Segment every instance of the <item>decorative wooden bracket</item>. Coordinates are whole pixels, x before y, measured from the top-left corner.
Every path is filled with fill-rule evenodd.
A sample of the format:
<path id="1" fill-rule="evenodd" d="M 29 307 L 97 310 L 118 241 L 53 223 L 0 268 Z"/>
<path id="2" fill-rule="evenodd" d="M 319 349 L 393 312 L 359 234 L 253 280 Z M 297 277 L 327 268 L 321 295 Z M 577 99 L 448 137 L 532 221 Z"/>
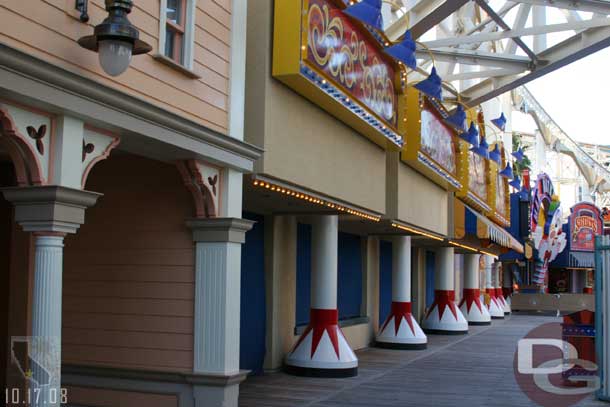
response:
<path id="1" fill-rule="evenodd" d="M 211 218 L 219 216 L 219 200 L 221 185 L 221 176 L 220 169 L 210 164 L 195 160 L 186 160 L 175 163 L 187 188 L 193 196 L 195 204 L 195 217 L 200 218 Z"/>

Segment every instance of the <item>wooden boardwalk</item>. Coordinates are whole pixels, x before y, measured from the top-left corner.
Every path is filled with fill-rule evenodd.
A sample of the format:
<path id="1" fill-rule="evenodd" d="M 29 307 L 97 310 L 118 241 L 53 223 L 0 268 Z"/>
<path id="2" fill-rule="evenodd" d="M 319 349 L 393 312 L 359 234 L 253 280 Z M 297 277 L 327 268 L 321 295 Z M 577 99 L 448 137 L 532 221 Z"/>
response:
<path id="1" fill-rule="evenodd" d="M 433 407 L 454 406 L 535 406 L 519 388 L 513 374 L 513 356 L 518 340 L 535 327 L 547 322 L 560 322 L 559 318 L 524 315 L 515 315 L 503 321 L 494 321 L 492 327 L 470 327 L 470 333 L 465 336 L 447 336 L 429 335 L 429 349 L 422 351 L 401 351 L 372 348 L 357 352 L 359 359 L 359 376 L 347 379 L 318 379 L 289 376 L 283 373 L 276 373 L 250 377 L 240 387 L 240 407 L 295 407 L 300 406 L 333 407 L 352 407 L 429 406 Z M 610 407 L 610 404 L 600 402 L 591 397 L 577 405 Z"/>

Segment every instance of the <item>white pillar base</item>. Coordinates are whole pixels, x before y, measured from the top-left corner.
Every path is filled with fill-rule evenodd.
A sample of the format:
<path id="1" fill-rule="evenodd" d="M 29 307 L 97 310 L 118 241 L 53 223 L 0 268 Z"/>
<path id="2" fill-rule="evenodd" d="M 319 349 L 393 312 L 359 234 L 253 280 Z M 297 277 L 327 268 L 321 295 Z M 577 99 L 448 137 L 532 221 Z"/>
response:
<path id="1" fill-rule="evenodd" d="M 429 310 L 423 323 L 424 332 L 431 334 L 464 334 L 468 333 L 468 323 L 464 316 L 455 303 L 455 292 L 452 290 L 435 290 L 435 300 L 430 310 Z"/>
<path id="2" fill-rule="evenodd" d="M 494 288 L 488 288 L 487 290 L 490 297 L 490 302 L 488 306 L 488 309 L 492 319 L 504 319 L 504 306 L 501 301 L 497 298 L 496 293 Z"/>
<path id="3" fill-rule="evenodd" d="M 463 298 L 460 303 L 459 307 L 467 321 L 469 325 L 491 325 L 491 317 L 487 308 L 480 300 L 480 289 L 471 289 L 465 288 L 463 291 Z"/>
<path id="4" fill-rule="evenodd" d="M 510 292 L 507 290 L 502 289 L 502 297 L 504 301 L 504 308 L 503 308 L 505 315 L 509 315 L 512 313 L 511 300 Z"/>
<path id="5" fill-rule="evenodd" d="M 358 360 L 348 343 L 338 325 L 338 310 L 311 309 L 310 323 L 285 360 L 285 371 L 290 374 L 311 377 L 352 377 L 357 375 Z"/>
<path id="6" fill-rule="evenodd" d="M 427 338 L 426 336 L 411 313 L 411 302 L 392 302 L 392 308 L 376 339 L 376 346 L 383 348 L 419 350 L 426 349 L 427 345 Z"/>

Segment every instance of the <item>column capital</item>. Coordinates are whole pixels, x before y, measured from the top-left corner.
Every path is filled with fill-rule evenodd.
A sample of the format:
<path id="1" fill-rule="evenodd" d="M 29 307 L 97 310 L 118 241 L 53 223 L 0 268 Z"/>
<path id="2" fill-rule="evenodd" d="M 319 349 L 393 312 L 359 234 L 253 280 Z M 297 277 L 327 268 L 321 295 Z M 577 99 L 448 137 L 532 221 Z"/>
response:
<path id="1" fill-rule="evenodd" d="M 0 189 L 6 199 L 15 206 L 15 221 L 21 225 L 25 232 L 42 232 L 75 233 L 84 222 L 85 209 L 94 205 L 102 194 L 83 190 L 53 185 L 44 186 L 14 187 Z"/>
<path id="2" fill-rule="evenodd" d="M 187 220 L 186 224 L 193 231 L 193 240 L 196 242 L 222 242 L 245 243 L 245 233 L 252 228 L 255 222 L 249 220 L 237 218 L 208 218 L 204 219 L 193 219 Z"/>

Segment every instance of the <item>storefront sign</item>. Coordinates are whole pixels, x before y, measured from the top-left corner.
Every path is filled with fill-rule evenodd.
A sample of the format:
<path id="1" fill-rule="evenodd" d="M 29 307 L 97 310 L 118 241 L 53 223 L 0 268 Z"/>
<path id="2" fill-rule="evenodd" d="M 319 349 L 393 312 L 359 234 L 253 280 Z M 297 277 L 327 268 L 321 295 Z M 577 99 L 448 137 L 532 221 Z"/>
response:
<path id="1" fill-rule="evenodd" d="M 403 145 L 400 128 L 403 114 L 399 108 L 403 85 L 400 79 L 401 66 L 382 52 L 384 38 L 376 38 L 366 29 L 343 13 L 344 3 L 338 0 L 292 0 L 275 2 L 274 50 L 273 75 L 299 93 L 382 146 L 391 145 L 398 147 Z"/>
<path id="2" fill-rule="evenodd" d="M 498 174 L 497 177 L 496 192 L 495 196 L 496 202 L 495 209 L 496 213 L 505 219 L 509 218 L 508 217 L 507 209 L 508 207 L 507 190 L 507 179 Z"/>
<path id="3" fill-rule="evenodd" d="M 457 168 L 456 163 L 455 144 L 451 130 L 430 110 L 423 110 L 421 113 L 421 146 L 420 151 L 433 160 L 451 174 L 456 175 Z"/>
<path id="4" fill-rule="evenodd" d="M 479 155 L 468 150 L 469 168 L 468 186 L 471 192 L 475 194 L 480 199 L 484 201 L 487 200 L 488 190 L 487 179 L 488 165 L 485 159 Z"/>
<path id="5" fill-rule="evenodd" d="M 402 151 L 400 158 L 441 186 L 447 189 L 460 190 L 462 185 L 458 178 L 459 168 L 459 144 L 456 132 L 446 125 L 443 120 L 447 115 L 445 108 L 437 102 L 429 99 L 413 88 L 408 88 L 406 101 L 409 107 L 406 130 L 407 138 L 407 146 Z"/>
<path id="6" fill-rule="evenodd" d="M 571 208 L 570 227 L 571 251 L 594 251 L 595 247 L 595 236 L 599 235 L 603 233 L 603 225 L 601 215 L 601 211 L 593 204 L 583 202 L 575 205 Z"/>

